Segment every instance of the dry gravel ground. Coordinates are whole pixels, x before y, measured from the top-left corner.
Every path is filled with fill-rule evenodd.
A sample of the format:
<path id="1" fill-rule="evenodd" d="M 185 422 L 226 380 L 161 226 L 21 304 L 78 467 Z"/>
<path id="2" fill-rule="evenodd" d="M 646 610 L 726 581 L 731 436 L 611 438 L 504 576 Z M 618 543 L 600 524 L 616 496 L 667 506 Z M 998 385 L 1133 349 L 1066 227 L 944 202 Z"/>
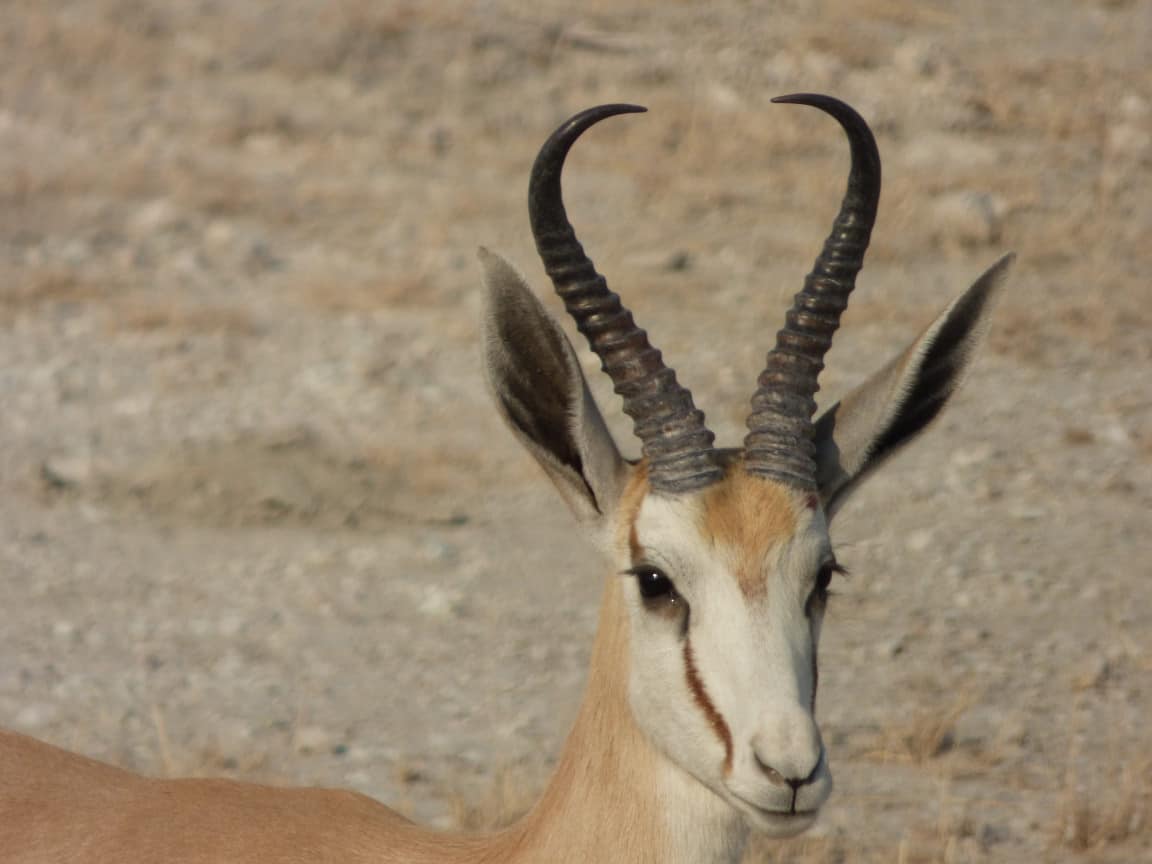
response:
<path id="1" fill-rule="evenodd" d="M 527 230 L 523 191 L 534 150 L 565 115 L 599 101 L 637 101 L 652 113 L 605 122 L 578 145 L 567 180 L 572 212 L 589 249 L 696 393 L 724 442 L 736 442 L 761 358 L 837 207 L 847 152 L 836 125 L 807 108 L 769 106 L 770 96 L 797 90 L 829 91 L 855 104 L 876 126 L 887 179 L 875 244 L 825 379 L 829 401 L 880 363 L 1006 248 L 1021 256 L 988 346 L 958 403 L 924 440 L 881 473 L 838 520 L 839 556 L 852 568 L 825 626 L 821 711 L 839 788 L 819 827 L 801 841 L 754 846 L 748 861 L 863 862 L 1152 861 L 1152 599 L 1152 283 L 1152 3 L 1134 0 L 736 2 L 469 3 L 5 0 L 0 15 L 0 723 L 144 772 L 209 774 L 356 787 L 439 825 L 505 819 L 536 792 L 575 710 L 590 644 L 601 566 L 489 405 L 477 365 L 478 243 L 503 250 L 545 291 Z M 633 447 L 604 381 L 595 382 L 621 439 Z"/>

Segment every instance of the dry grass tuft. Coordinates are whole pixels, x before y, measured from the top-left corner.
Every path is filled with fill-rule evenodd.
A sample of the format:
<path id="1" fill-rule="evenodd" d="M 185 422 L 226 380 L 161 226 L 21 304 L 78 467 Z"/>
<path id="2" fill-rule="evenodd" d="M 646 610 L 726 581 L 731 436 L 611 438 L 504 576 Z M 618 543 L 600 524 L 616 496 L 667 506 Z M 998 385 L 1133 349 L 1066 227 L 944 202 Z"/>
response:
<path id="1" fill-rule="evenodd" d="M 260 327 L 251 315 L 240 309 L 231 307 L 178 305 L 173 303 L 140 303 L 131 305 L 123 304 L 108 322 L 109 330 L 118 331 L 153 332 L 166 331 L 192 335 L 217 332 L 238 336 L 253 337 L 260 334 Z"/>
<path id="2" fill-rule="evenodd" d="M 273 769 L 271 757 L 265 752 L 247 752 L 240 754 L 231 753 L 220 747 L 211 746 L 182 751 L 172 743 L 172 739 L 163 706 L 153 703 L 148 709 L 155 736 L 156 759 L 157 767 L 151 772 L 165 779 L 188 777 L 216 778 L 222 777 L 243 781 L 287 785 L 291 784 L 291 777 Z"/>
<path id="3" fill-rule="evenodd" d="M 957 696 L 952 702 L 921 711 L 911 716 L 909 720 L 885 730 L 878 748 L 866 755 L 884 762 L 909 762 L 915 764 L 922 764 L 948 753 L 954 747 L 956 725 L 961 717 L 977 701 L 974 693 L 966 692 Z"/>
<path id="4" fill-rule="evenodd" d="M 1054 828 L 1055 843 L 1082 853 L 1141 840 L 1152 843 L 1152 757 L 1139 760 L 1122 759 L 1107 772 L 1105 781 L 1082 783 L 1071 756 Z"/>
<path id="5" fill-rule="evenodd" d="M 103 298 L 109 293 L 109 286 L 94 280 L 69 267 L 45 267 L 0 280 L 0 313 L 35 310 L 46 304 L 57 303 L 77 303 Z"/>
<path id="6" fill-rule="evenodd" d="M 397 308 L 434 308 L 443 304 L 446 298 L 443 288 L 432 279 L 422 274 L 399 274 L 383 278 L 376 276 L 349 276 L 345 278 L 328 277 L 314 280 L 303 280 L 293 287 L 292 292 L 299 302 L 308 307 L 318 309 L 326 313 L 366 313 Z"/>
<path id="7" fill-rule="evenodd" d="M 805 837 L 784 841 L 758 836 L 753 837 L 741 864 L 973 864 L 986 860 L 975 839 L 961 832 L 939 835 L 934 832 L 908 832 L 896 845 L 868 846 L 849 838 Z"/>
<path id="8" fill-rule="evenodd" d="M 845 842 L 838 838 L 814 837 L 803 837 L 782 841 L 756 835 L 751 838 L 743 859 L 743 864 L 844 864 L 850 860 L 855 861 L 864 860 L 858 857 L 849 859 Z"/>
<path id="9" fill-rule="evenodd" d="M 527 813 L 535 803 L 544 782 L 538 771 L 533 771 L 521 766 L 507 766 L 500 769 L 485 793 L 478 800 L 469 800 L 460 790 L 453 794 L 451 802 L 455 823 L 460 830 L 473 831 L 495 830 L 506 827 Z"/>

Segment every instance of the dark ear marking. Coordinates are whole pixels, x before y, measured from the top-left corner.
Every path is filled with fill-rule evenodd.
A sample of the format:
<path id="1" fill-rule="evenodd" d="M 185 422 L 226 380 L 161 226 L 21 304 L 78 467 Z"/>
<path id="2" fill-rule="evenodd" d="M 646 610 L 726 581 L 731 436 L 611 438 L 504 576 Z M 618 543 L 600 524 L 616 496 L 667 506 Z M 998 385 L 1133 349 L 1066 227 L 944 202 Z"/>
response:
<path id="1" fill-rule="evenodd" d="M 1005 280 L 1013 255 L 1004 256 L 946 309 L 903 352 L 826 412 L 815 424 L 815 441 L 817 450 L 818 482 L 826 513 L 830 519 L 865 477 L 919 434 L 936 418 L 961 384 L 984 333 L 995 296 Z"/>
<path id="2" fill-rule="evenodd" d="M 602 513 L 603 509 L 584 476 L 583 459 L 567 428 L 577 411 L 572 390 L 554 386 L 556 382 L 570 377 L 570 371 L 562 364 L 563 348 L 550 330 L 525 326 L 523 317 L 512 317 L 504 321 L 501 337 L 508 344 L 530 345 L 535 342 L 538 347 L 530 351 L 535 363 L 514 367 L 506 379 L 506 387 L 499 395 L 509 422 L 518 433 L 538 443 L 561 464 L 571 469 L 580 479 L 597 511 Z"/>
<path id="3" fill-rule="evenodd" d="M 499 257 L 482 249 L 480 255 L 487 287 L 485 317 L 485 363 L 491 389 L 501 413 L 518 438 L 541 465 L 578 517 L 597 521 L 611 513 L 620 495 L 624 465 L 589 391 L 573 350 L 565 335 L 513 268 Z"/>

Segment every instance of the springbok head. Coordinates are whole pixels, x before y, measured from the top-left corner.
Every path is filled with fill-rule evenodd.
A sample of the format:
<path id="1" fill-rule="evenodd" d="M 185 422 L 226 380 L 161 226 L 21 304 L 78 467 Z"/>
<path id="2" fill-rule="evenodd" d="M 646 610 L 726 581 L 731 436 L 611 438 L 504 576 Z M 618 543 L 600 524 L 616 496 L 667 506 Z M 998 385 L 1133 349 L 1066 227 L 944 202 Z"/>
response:
<path id="1" fill-rule="evenodd" d="M 831 518 L 864 477 L 921 431 L 938 414 L 961 380 L 983 329 L 990 301 L 1006 274 L 1011 257 L 1002 258 L 889 364 L 814 422 L 819 373 L 860 269 L 875 218 L 880 190 L 880 162 L 873 134 L 854 109 L 828 96 L 801 94 L 774 100 L 815 106 L 838 120 L 850 141 L 852 160 L 846 195 L 826 243 L 787 315 L 752 396 L 743 448 L 717 449 L 702 412 L 584 253 L 565 214 L 560 179 L 565 157 L 578 136 L 603 118 L 645 110 L 631 105 L 607 105 L 584 111 L 563 124 L 542 147 L 531 173 L 528 207 L 537 248 L 557 292 L 609 375 L 642 444 L 643 458 L 634 464 L 622 458 L 587 387 L 572 345 L 509 263 L 482 249 L 488 296 L 485 361 L 499 408 L 519 439 L 541 465 L 573 511 L 604 540 L 623 585 L 628 625 L 628 699 L 636 722 L 659 752 L 736 808 L 753 828 L 782 836 L 808 826 L 832 789 L 828 761 L 814 714 L 817 685 L 817 647 L 830 579 L 839 569 L 828 527 Z"/>

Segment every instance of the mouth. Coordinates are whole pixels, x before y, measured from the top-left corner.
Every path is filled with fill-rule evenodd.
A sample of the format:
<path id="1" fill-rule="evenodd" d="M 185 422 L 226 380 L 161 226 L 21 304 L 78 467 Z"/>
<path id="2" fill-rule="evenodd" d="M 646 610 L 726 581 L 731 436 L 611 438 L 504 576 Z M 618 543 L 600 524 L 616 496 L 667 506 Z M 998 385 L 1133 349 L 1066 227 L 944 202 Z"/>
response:
<path id="1" fill-rule="evenodd" d="M 778 837 L 791 836 L 807 829 L 814 823 L 819 813 L 819 809 L 809 810 L 782 810 L 770 809 L 759 806 L 732 792 L 734 799 L 751 827 L 763 833 Z"/>

